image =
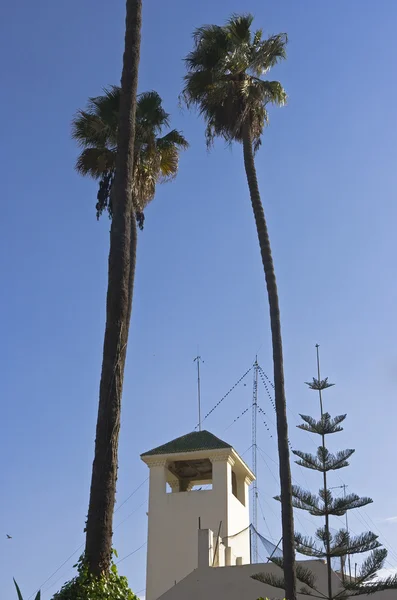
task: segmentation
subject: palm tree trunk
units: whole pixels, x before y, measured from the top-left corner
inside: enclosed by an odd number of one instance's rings
[[[131,247],[131,221],[133,168],[136,102],[140,48],[142,0],[126,0],[126,27],[120,104],[115,177],[112,187],[113,216],[110,235],[110,251],[109,255],[106,318],[95,447],[90,494],[89,508],[86,526],[86,558],[90,572],[96,576],[109,571],[111,559],[113,514],[114,509],[118,463],[118,439],[119,435],[121,402],[128,335],[128,321],[130,313],[131,289],[130,281],[131,275],[130,255]]]
[[[133,292],[134,288],[135,271],[136,267],[137,245],[137,224],[135,212],[134,210],[131,211],[130,244],[130,262],[129,285],[129,303],[127,319],[127,327],[129,332],[132,309]]]
[[[283,550],[285,589],[286,600],[296,600],[295,559],[291,477],[289,454],[289,446],[284,383],[283,360],[280,314],[276,280],[267,225],[259,191],[254,159],[252,139],[249,124],[244,129],[243,147],[245,168],[256,225],[266,282],[269,302],[273,355],[275,398],[276,411],[281,497]]]

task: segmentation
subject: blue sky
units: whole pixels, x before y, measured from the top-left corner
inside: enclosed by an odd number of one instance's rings
[[[321,343],[323,373],[338,385],[326,393],[326,408],[334,414],[348,412],[345,431],[333,440],[333,447],[356,447],[350,468],[333,479],[335,487],[345,482],[351,491],[372,496],[375,503],[350,520],[355,533],[372,527],[391,548],[388,567],[397,567],[397,524],[396,515],[395,441],[397,368],[396,191],[396,120],[395,113],[397,44],[395,40],[396,4],[393,0],[278,1],[232,0],[163,3],[145,0],[140,90],[158,90],[176,128],[183,130],[192,147],[183,155],[177,180],[159,188],[140,238],[132,324],[124,388],[117,512],[115,542],[121,559],[146,542],[146,483],[121,507],[121,503],[147,478],[147,467],[139,460],[139,453],[193,429],[197,421],[194,358],[199,350],[205,362],[202,368],[203,412],[207,412],[252,364],[256,353],[265,372],[271,374],[271,350],[266,295],[240,148],[227,149],[219,142],[210,155],[206,152],[201,119],[178,108],[184,56],[190,49],[192,29],[206,22],[222,23],[234,11],[250,10],[265,33],[289,32],[288,60],[274,71],[289,93],[288,107],[273,110],[256,163],[270,230],[280,292],[291,437],[294,447],[314,449],[309,437],[295,428],[298,413],[317,413],[317,399],[303,384],[315,374],[315,342]],[[3,6],[0,30],[3,82],[1,163],[3,208],[0,222],[2,410],[0,490],[1,597],[14,598],[13,575],[29,597],[83,542],[93,448],[104,323],[109,221],[95,219],[96,184],[82,179],[72,170],[77,151],[69,136],[72,113],[105,86],[120,81],[125,2],[27,0]],[[260,421],[257,441],[267,462],[259,458],[259,486],[266,523],[260,515],[259,527],[265,536],[279,539],[279,507],[271,498],[277,492],[275,430],[271,406],[261,386],[259,402],[268,415],[272,438]],[[252,444],[249,413],[225,430],[252,401],[251,373],[207,420],[205,426],[243,452]],[[145,547],[119,564],[135,592],[145,592]],[[71,576],[74,555],[43,587],[46,600]],[[301,485],[320,486],[320,482],[294,466],[294,476]],[[314,524],[298,514],[297,528],[311,532]]]

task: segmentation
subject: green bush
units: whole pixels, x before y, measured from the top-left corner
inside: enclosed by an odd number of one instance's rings
[[[53,600],[138,600],[137,596],[132,592],[128,586],[127,578],[118,574],[116,565],[112,563],[110,573],[99,578],[95,577],[89,573],[87,564],[84,559],[84,554],[75,566],[77,567],[78,575],[70,581],[65,584],[60,591],[53,596]]]

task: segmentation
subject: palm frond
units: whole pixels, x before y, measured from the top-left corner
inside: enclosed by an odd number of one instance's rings
[[[114,170],[115,166],[116,153],[116,149],[111,149],[99,147],[93,147],[91,148],[85,148],[78,157],[76,163],[76,168],[77,172],[84,176],[89,176],[95,179],[102,178],[103,174]]]
[[[160,155],[159,170],[159,181],[163,183],[175,177],[177,173],[179,164],[179,158],[181,150],[188,149],[189,145],[182,133],[174,129],[169,132],[164,136],[156,140],[156,152]]]
[[[138,126],[148,127],[154,132],[159,133],[163,127],[169,127],[169,119],[170,115],[166,112],[162,106],[162,100],[159,94],[154,91],[149,91],[140,94],[138,97],[136,118]]]
[[[258,78],[254,78],[254,80],[259,89],[258,97],[266,104],[273,104],[278,106],[282,106],[286,104],[287,100],[287,94],[285,90],[281,84],[277,81],[265,81]]]
[[[137,104],[133,186],[132,190],[134,207],[141,223],[143,222],[143,210],[154,197],[157,183],[166,182],[177,175],[180,151],[187,148],[188,144],[182,133],[174,129],[161,137],[164,127],[169,127],[169,115],[163,108],[161,98],[157,92],[149,91],[139,95]],[[78,111],[72,123],[72,136],[83,149],[76,161],[76,168],[79,173],[99,180],[99,185],[96,208],[98,217],[106,210],[112,217],[111,190],[113,182],[117,149],[118,114],[120,101],[121,89],[117,85],[104,89],[104,94],[89,99],[86,111]]]
[[[180,95],[180,100],[184,102],[188,108],[195,107],[200,108],[201,100],[205,101],[208,90],[213,86],[215,79],[213,71],[209,68],[204,70],[191,70],[184,78],[185,85]]]
[[[157,139],[156,143],[157,147],[160,151],[171,146],[174,146],[182,150],[189,148],[189,144],[186,139],[180,131],[173,129],[166,134],[162,137]]]
[[[100,115],[103,119],[108,119],[118,113],[120,100],[121,90],[120,86],[112,85],[103,89],[103,95],[89,98],[88,107],[89,112],[96,113]]]
[[[160,172],[161,182],[164,182],[174,178],[178,172],[179,162],[179,153],[177,149],[173,146],[169,146],[161,151],[160,166]]]
[[[218,69],[225,59],[230,48],[230,40],[224,27],[213,25],[206,25],[196,29],[193,34],[194,48],[185,59],[185,63],[189,71],[212,69]]]
[[[250,45],[251,41],[251,26],[254,18],[252,14],[247,13],[242,15],[234,14],[230,17],[226,24],[226,29],[234,44],[241,45],[241,44]]]
[[[104,146],[110,144],[114,145],[115,141],[107,124],[104,123],[98,115],[82,110],[77,112],[72,122],[72,137],[81,147]]]
[[[120,96],[120,89],[116,86],[112,86],[104,89],[104,95],[90,98],[87,105],[87,109],[78,111],[72,121],[72,137],[77,141],[79,145],[84,147],[97,146],[105,146],[109,145],[116,146],[117,140],[118,115]]]
[[[118,86],[110,86],[104,89],[104,95],[95,97],[89,99],[88,107],[87,111],[98,116],[104,124],[106,124],[110,132],[116,131],[118,126],[118,117],[121,92],[121,88]]]
[[[273,67],[282,60],[286,59],[286,46],[288,42],[287,33],[279,33],[281,34],[274,35],[263,41],[256,40],[256,43],[252,45],[250,60],[248,67],[249,71],[258,76],[264,75]]]

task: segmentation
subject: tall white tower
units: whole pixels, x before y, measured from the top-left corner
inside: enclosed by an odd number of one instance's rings
[[[190,433],[145,453],[140,456],[150,469],[146,599],[155,600],[198,567],[197,532],[199,528],[213,530],[214,534],[214,566],[220,565],[227,564],[246,564],[250,563],[249,508],[248,486],[254,479],[254,475],[234,449],[228,444],[207,431]],[[223,556],[217,546],[218,535],[223,541]],[[203,486],[211,486],[210,489],[199,489]]]

